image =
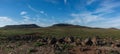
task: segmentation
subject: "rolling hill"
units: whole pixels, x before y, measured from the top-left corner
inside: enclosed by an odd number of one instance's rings
[[[105,37],[120,38],[120,30],[118,29],[113,28],[115,29],[111,28],[113,29],[109,28],[110,29],[101,28],[95,28],[83,26],[78,25],[66,24],[55,24],[51,26],[47,27],[41,27],[34,24],[29,24],[27,25],[11,25],[3,27],[4,28],[13,28],[11,29],[2,29],[1,27],[0,31],[0,35],[3,36],[8,36],[21,35],[25,34],[38,33],[40,37],[41,36],[47,37],[46,36],[52,37],[56,37],[71,36],[84,38],[87,37],[99,36],[104,38]],[[13,29],[16,28],[18,29]],[[20,28],[22,29],[19,29]]]
[[[7,25],[2,28],[10,29],[11,27],[11,29],[14,28],[12,29],[19,28],[17,29],[22,28],[39,28],[41,27],[35,24],[23,24],[19,25]]]
[[[20,53],[21,54],[30,54],[34,53],[39,54],[43,54],[47,52],[50,54],[69,54],[73,53],[80,54],[84,54],[86,52],[90,52],[88,53],[93,54],[97,52],[100,54],[102,54],[100,51],[99,53],[96,49],[102,50],[105,52],[102,53],[106,52],[110,52],[106,54],[110,54],[113,53],[111,54],[117,53],[119,54],[119,50],[120,50],[119,48],[115,48],[111,47],[113,45],[109,43],[113,43],[115,44],[117,43],[112,41],[117,40],[119,40],[120,38],[120,31],[119,29],[111,28],[106,28],[108,29],[102,28],[95,28],[83,26],[78,25],[66,24],[55,24],[51,26],[47,27],[41,27],[34,24],[35,25],[31,24],[33,25],[12,25],[6,26],[0,29],[0,47],[2,48],[1,51],[3,54],[7,54],[12,52],[16,52],[16,54]],[[94,47],[93,43],[92,46],[88,44],[90,42],[91,44],[91,39],[90,41],[89,37],[94,37],[96,36],[101,38],[96,40],[102,40],[102,43],[106,44],[102,47],[98,45]],[[57,42],[61,40],[63,41],[67,40],[70,42],[61,43],[63,42],[59,43]],[[82,43],[87,39],[87,43],[86,41],[85,45],[80,43]],[[110,50],[108,49],[112,49],[112,51]],[[73,40],[75,41],[72,42],[72,40]],[[65,36],[65,40],[64,38]],[[69,41],[70,39],[71,41]],[[78,42],[79,40],[79,44]],[[119,44],[118,46],[120,46]],[[7,29],[4,29],[5,28]],[[84,47],[81,47],[82,46]]]

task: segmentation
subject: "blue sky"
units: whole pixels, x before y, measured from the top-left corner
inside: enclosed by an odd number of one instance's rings
[[[78,25],[94,27],[98,27],[107,28],[111,27],[120,28],[120,0],[0,0],[0,27],[7,25],[22,24],[36,24],[40,26],[49,26],[53,24],[60,23],[66,23]]]

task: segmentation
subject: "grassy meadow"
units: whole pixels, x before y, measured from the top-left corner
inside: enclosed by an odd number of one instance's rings
[[[120,37],[120,30],[114,29],[101,29],[87,28],[83,28],[71,27],[73,28],[69,27],[48,27],[44,28],[26,28],[22,29],[24,28],[20,29],[0,29],[0,34],[1,38],[10,36],[21,35],[34,33],[38,33],[40,35],[38,36],[49,37],[56,37],[71,36],[83,38],[97,36],[104,38],[105,37],[110,37],[115,39],[119,39]]]

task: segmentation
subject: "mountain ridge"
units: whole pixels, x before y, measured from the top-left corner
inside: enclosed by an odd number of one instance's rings
[[[71,24],[63,23],[57,23],[59,24],[54,24],[50,26],[46,27],[39,26],[35,24],[26,24],[14,25],[7,25],[1,28],[51,28],[52,26],[52,28],[56,27],[60,27],[73,28],[83,28],[96,29],[111,29],[118,30],[118,29],[113,27],[109,28],[105,28],[93,27],[84,26]]]
[[[35,24],[21,24],[19,25],[7,25],[1,28],[41,28],[41,27]]]

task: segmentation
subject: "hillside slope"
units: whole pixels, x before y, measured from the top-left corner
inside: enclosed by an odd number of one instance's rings
[[[40,28],[38,25],[34,24],[23,24],[19,25],[7,25],[2,28],[9,29],[13,29],[18,28],[16,29],[23,28]]]
[[[95,36],[106,37],[120,38],[120,30],[116,29],[109,29],[95,28],[90,29],[92,28],[90,27],[82,27],[76,26],[78,27],[74,26],[70,27],[69,25],[69,27],[67,26],[68,27],[62,26],[56,26],[58,27],[54,26],[50,26],[52,27],[37,28],[30,28],[16,29],[0,29],[0,35],[3,36],[9,36],[20,35],[24,34],[37,33],[40,35],[38,36],[45,36],[54,37],[52,36],[57,37],[69,36],[82,37],[82,38]]]

